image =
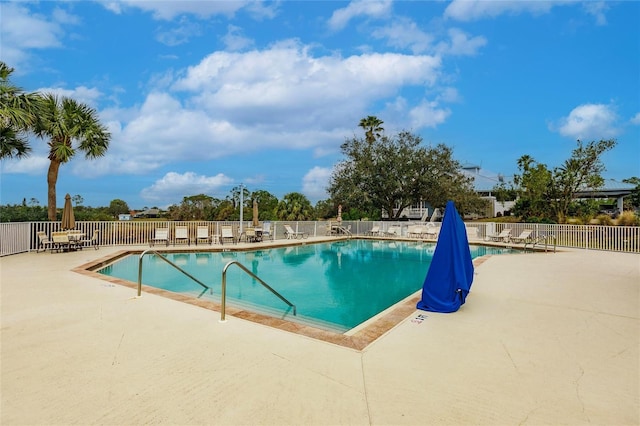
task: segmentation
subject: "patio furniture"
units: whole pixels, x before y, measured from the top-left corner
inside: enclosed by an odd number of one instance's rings
[[[190,245],[190,241],[188,231],[188,227],[184,226],[176,226],[175,229],[175,234],[173,243],[174,247],[177,243],[187,243],[187,245]]]
[[[42,248],[42,251],[46,251],[48,249],[53,247],[55,243],[54,242],[54,241],[49,238],[45,232],[41,231],[39,231],[38,233],[37,231],[38,241],[38,247],[36,251],[37,252],[39,252]]]
[[[261,240],[273,240],[273,236],[271,230],[271,222],[264,222],[262,227],[261,234]]]
[[[154,237],[149,240],[149,245],[152,246],[156,244],[156,243],[160,243],[164,242],[167,247],[168,247],[169,243],[169,232],[168,228],[156,228]]]
[[[388,229],[385,233],[386,236],[393,237],[397,237],[401,236],[401,227],[399,226],[393,225],[388,228]]]
[[[200,242],[205,242],[209,244],[211,244],[212,240],[211,236],[209,232],[209,227],[207,226],[198,226],[197,228],[196,239],[195,241],[196,245]]]
[[[511,230],[510,228],[504,228],[499,234],[495,234],[490,236],[489,237],[490,240],[496,242],[509,242],[510,238]]]
[[[236,240],[233,231],[233,227],[230,225],[223,225],[219,228],[221,228],[221,232],[220,239],[221,244],[224,244],[225,240],[231,240],[231,242],[235,244]]]
[[[94,230],[91,238],[89,239],[83,239],[78,241],[79,246],[81,247],[85,244],[88,244],[89,246],[93,246],[95,250],[99,250],[99,243],[98,239],[99,235],[99,230],[95,229],[97,230]]]
[[[52,232],[52,242],[53,240],[52,253],[54,250],[59,251],[69,251],[71,247],[71,242],[70,242],[68,233],[65,231]]]
[[[299,239],[308,238],[308,234],[304,232],[298,231],[294,231],[291,227],[290,225],[284,225],[285,229],[285,235],[287,239]]]
[[[524,243],[530,240],[531,240],[531,235],[534,231],[530,229],[525,229],[516,237],[511,237],[511,241],[515,243]]]
[[[372,228],[367,234],[371,236],[380,236],[381,234],[380,230],[380,226],[373,226]]]

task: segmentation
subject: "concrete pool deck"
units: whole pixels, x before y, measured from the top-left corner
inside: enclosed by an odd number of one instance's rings
[[[406,319],[360,351],[230,316],[220,324],[219,313],[148,293],[137,299],[133,289],[74,272],[74,268],[121,250],[120,246],[66,253],[27,253],[0,258],[0,394],[0,425],[83,424],[350,425],[569,424],[640,425],[640,255],[566,249],[558,252],[492,256],[478,266],[467,303],[456,313],[440,314],[414,310]]]

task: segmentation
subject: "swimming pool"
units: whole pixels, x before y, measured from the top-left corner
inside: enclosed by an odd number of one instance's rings
[[[239,268],[230,268],[227,272],[227,304],[254,310],[263,314],[335,332],[342,333],[355,327],[419,290],[422,286],[431,261],[435,244],[418,242],[362,240],[348,240],[246,251],[187,253],[166,253],[167,258],[211,288],[206,291],[156,256],[144,256],[143,261],[143,284],[201,299],[219,301],[221,289],[221,272],[229,261],[237,261],[246,267],[290,301],[297,306],[297,316],[288,306]],[[137,281],[139,256],[131,255],[101,269],[99,273],[133,282]],[[488,254],[514,253],[509,249],[480,246],[471,246],[472,258]]]

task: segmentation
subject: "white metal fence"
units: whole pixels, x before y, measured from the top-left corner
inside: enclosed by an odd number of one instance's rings
[[[482,241],[506,228],[511,228],[511,236],[516,236],[526,229],[533,230],[532,237],[553,236],[558,247],[566,247],[623,252],[640,253],[640,227],[620,226],[540,224],[516,223],[469,222],[467,226],[471,242]],[[220,225],[231,225],[237,230],[240,222],[186,221],[89,221],[76,223],[76,228],[89,237],[97,230],[99,231],[99,244],[105,246],[147,245],[156,228],[168,228],[170,240],[174,237],[176,226],[188,226],[190,237],[195,238],[197,226],[208,226],[210,233],[220,235]],[[43,231],[50,236],[52,232],[60,230],[60,222],[22,222],[18,223],[0,223],[0,256],[3,256],[36,250],[38,245],[37,231]],[[285,239],[285,224],[289,225],[295,230],[313,236],[327,235],[328,231],[327,222],[307,221],[273,221],[271,228],[271,232],[275,239]],[[378,226],[383,233],[391,226],[400,226],[402,236],[408,236],[408,227],[418,222],[364,221],[343,221],[341,225],[355,236],[363,236],[368,234],[374,226]],[[243,228],[248,228],[252,222],[243,222]]]

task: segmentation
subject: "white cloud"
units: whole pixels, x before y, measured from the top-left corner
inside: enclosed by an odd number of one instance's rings
[[[326,191],[332,171],[332,169],[328,168],[314,167],[306,173],[303,179],[303,186],[302,193],[311,200],[316,201],[328,198],[328,195]]]
[[[177,46],[188,42],[191,38],[202,35],[201,24],[194,23],[185,17],[182,17],[177,25],[168,30],[159,30],[155,39],[168,46]]]
[[[79,18],[58,9],[55,10],[51,18],[38,14],[31,13],[29,9],[15,2],[2,2],[2,15],[0,29],[0,50],[4,62],[17,69],[25,68],[25,63],[30,57],[29,51],[33,49],[39,49],[58,48],[62,47],[62,39],[65,33],[63,28],[79,22]]]
[[[152,13],[153,18],[159,20],[170,20],[177,16],[186,15],[192,15],[202,18],[207,18],[217,15],[232,16],[239,10],[253,2],[240,0],[228,1],[151,1],[129,0],[123,0],[118,2],[101,2],[106,9],[118,14],[123,13],[127,7],[139,9],[143,11]],[[254,11],[257,9],[253,8],[250,10]]]
[[[151,204],[162,205],[176,204],[181,202],[184,196],[188,196],[202,194],[213,196],[217,193],[226,192],[226,187],[234,181],[223,174],[219,174],[214,176],[205,176],[190,172],[186,172],[182,174],[174,172],[169,172],[160,179],[155,182],[149,187],[143,189],[140,194],[143,199]]]
[[[460,56],[472,56],[476,54],[479,49],[487,44],[486,38],[482,36],[478,36],[470,38],[466,33],[461,30],[456,28],[448,29],[448,33],[450,40],[448,41],[439,43],[436,50],[438,54]]]
[[[618,118],[612,106],[601,104],[584,104],[573,109],[568,116],[560,119],[556,129],[561,135],[578,139],[597,139],[613,137],[619,132],[616,126]],[[549,127],[552,131],[556,126],[552,126]]]
[[[96,108],[98,103],[103,94],[96,88],[90,88],[83,86],[79,86],[73,89],[55,88],[40,88],[35,91],[42,93],[51,93],[61,97],[67,97]]]
[[[634,125],[640,125],[640,112],[638,112],[630,119],[630,123]]]
[[[255,42],[251,39],[242,35],[242,28],[232,25],[228,25],[226,34],[222,39],[226,46],[226,50],[231,51],[239,51],[244,50],[253,46]]]
[[[530,13],[536,15],[547,13],[554,7],[558,5],[565,5],[573,2],[570,0],[557,0],[553,1],[549,0],[541,1],[498,1],[476,0],[453,0],[447,7],[444,14],[445,17],[461,21],[473,21],[488,18],[492,18],[504,14],[511,14]]]
[[[597,25],[607,25],[607,20],[605,15],[605,11],[609,10],[609,5],[604,1],[591,1],[587,1],[582,4],[586,12],[594,17]]]
[[[362,16],[377,18],[383,18],[389,16],[391,12],[392,2],[389,0],[380,1],[360,0],[353,1],[346,7],[341,9],[337,9],[332,15],[328,22],[328,26],[333,30],[340,30],[347,26],[351,20],[357,17]]]
[[[373,37],[381,39],[387,39],[388,45],[398,48],[409,49],[414,53],[423,53],[428,51],[433,43],[434,37],[420,29],[415,22],[407,18],[400,18],[389,25],[375,30],[371,33]]]

